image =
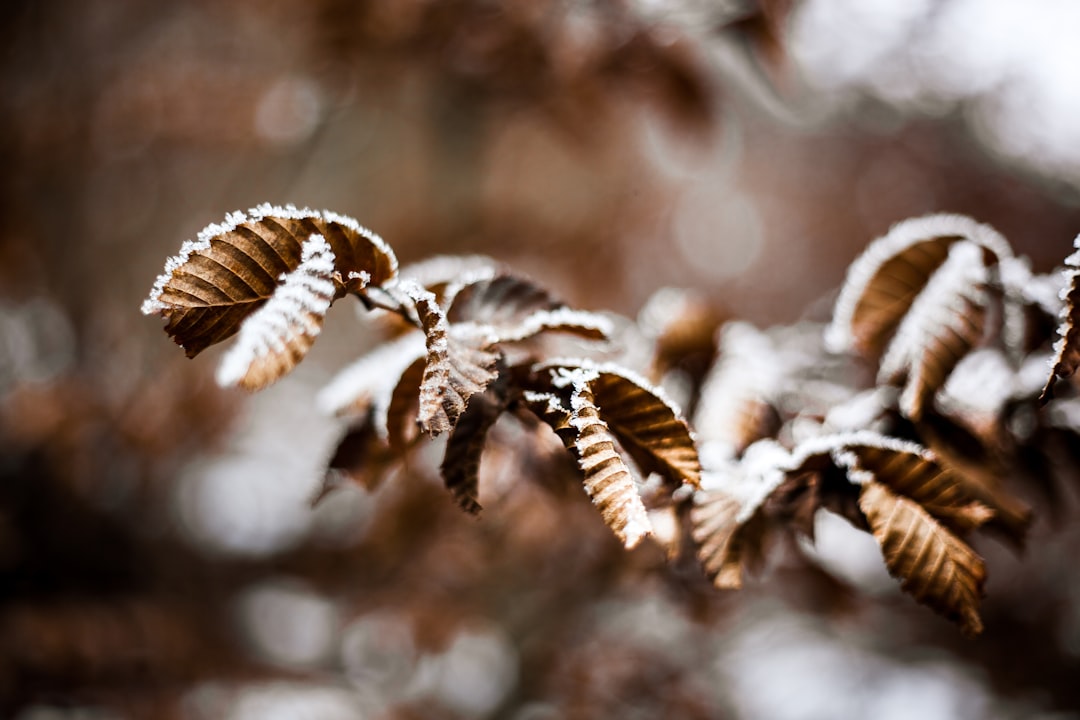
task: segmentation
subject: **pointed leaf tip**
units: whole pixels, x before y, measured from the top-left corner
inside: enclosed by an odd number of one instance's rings
[[[889,573],[901,581],[901,588],[919,601],[959,624],[966,634],[975,635],[984,629],[978,611],[986,575],[984,562],[971,548],[939,524],[917,503],[894,493],[879,483],[869,482],[863,485],[859,498],[859,503],[881,548]]]

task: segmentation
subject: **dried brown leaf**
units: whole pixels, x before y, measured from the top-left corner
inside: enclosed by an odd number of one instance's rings
[[[1032,510],[1028,505],[1007,491],[1004,486],[1004,480],[1010,473],[1007,463],[997,453],[998,447],[986,448],[963,427],[935,413],[928,413],[921,424],[920,429],[930,449],[943,465],[953,470],[956,476],[962,479],[967,494],[993,511],[994,515],[987,525],[1000,529],[1018,546],[1022,547],[1033,518]]]
[[[320,235],[313,235],[304,245],[300,265],[287,275],[268,301],[242,322],[238,338],[223,359],[217,371],[217,381],[222,387],[239,386],[250,391],[261,389],[288,373],[303,359],[321,330],[325,314],[333,301],[335,290],[333,279],[334,257],[330,247]]]
[[[1066,259],[1066,271],[1067,283],[1064,297],[1066,303],[1058,329],[1059,337],[1055,345],[1055,355],[1050,375],[1039,398],[1040,404],[1045,404],[1054,397],[1054,386],[1059,378],[1071,378],[1080,364],[1080,237],[1076,242],[1077,251]]]
[[[385,416],[395,387],[400,383],[400,379],[418,360],[421,367],[420,374],[416,375],[415,385],[419,386],[426,350],[424,334],[410,325],[407,333],[394,338],[372,350],[337,373],[333,379],[318,393],[317,404],[324,413],[343,417],[364,415],[372,405],[380,408],[379,413]]]
[[[742,505],[735,498],[723,492],[702,491],[695,494],[693,507],[691,511],[691,531],[693,539],[698,548],[698,556],[706,573],[717,587],[723,589],[737,589],[742,587],[743,566],[742,557],[742,544],[737,537],[744,524],[737,521]]]
[[[422,356],[412,362],[401,374],[390,396],[386,408],[385,423],[389,446],[397,451],[406,447],[417,437],[417,419],[419,415],[421,389],[427,364],[426,358]]]
[[[427,360],[420,388],[418,421],[422,430],[430,436],[435,436],[452,429],[473,395],[483,391],[497,376],[495,368],[499,355],[490,350],[491,338],[481,334],[466,336],[451,333],[447,320],[431,293],[414,286],[406,290],[415,304],[418,320],[426,335]]]
[[[370,491],[376,490],[385,478],[387,471],[404,457],[401,453],[392,449],[377,429],[373,411],[369,411],[367,415],[350,427],[338,444],[328,465],[323,484],[311,502],[316,504],[341,485],[343,479],[353,482]]]
[[[478,483],[479,466],[487,435],[506,407],[506,402],[485,394],[475,396],[461,415],[449,435],[441,470],[446,487],[462,509],[475,515],[480,511]]]
[[[903,378],[906,383],[900,398],[900,410],[909,418],[918,421],[961,359],[985,338],[990,297],[987,288],[988,276],[986,268],[982,263],[983,249],[971,243],[955,244],[945,261],[910,308],[881,362],[878,382],[893,383]]]
[[[401,279],[413,282],[436,295],[441,307],[446,308],[447,290],[455,291],[464,282],[494,277],[504,270],[502,264],[492,258],[481,255],[437,255],[402,267],[400,273]]]
[[[769,525],[766,515],[758,510],[744,520],[740,519],[741,504],[732,497],[722,492],[701,491],[695,494],[693,507],[691,511],[691,531],[703,569],[716,587],[722,589],[738,589],[742,587],[744,574],[762,564]]]
[[[696,446],[687,424],[676,409],[654,388],[624,372],[609,367],[600,371],[590,387],[602,416],[621,443],[643,470],[662,474],[677,486],[686,483],[695,487],[700,487],[701,465]]]
[[[901,581],[901,588],[917,600],[959,624],[964,632],[971,635],[978,634],[983,628],[978,610],[986,575],[984,563],[974,551],[936,521],[916,502],[894,493],[880,483],[866,482],[860,494],[859,503],[882,550],[888,572]]]
[[[896,493],[915,501],[937,520],[954,532],[962,534],[978,528],[994,517],[994,511],[976,499],[970,492],[967,483],[963,477],[937,462],[931,452],[915,447],[891,446],[853,443],[845,446],[840,458],[854,475],[883,484]]]
[[[608,318],[599,314],[562,307],[552,310],[540,310],[526,316],[514,325],[504,326],[473,326],[480,330],[490,333],[496,343],[512,343],[527,340],[543,333],[556,332],[571,334],[583,339],[600,341],[609,339],[613,331],[613,324]]]
[[[874,241],[850,267],[843,287],[837,301],[833,321],[827,333],[828,344],[833,351],[854,351],[868,358],[880,357],[889,338],[898,327],[917,297],[944,262],[954,244],[966,240],[1000,259],[1012,255],[1007,243],[994,229],[959,215],[933,215],[900,222],[884,236]]]
[[[851,335],[846,347],[866,357],[879,357],[883,351],[888,339],[896,329],[915,298],[947,256],[949,247],[963,238],[954,235],[927,239],[908,246],[902,251],[881,262],[875,268],[849,311],[844,311],[838,302],[835,322],[848,324],[841,332]],[[856,286],[857,271],[863,268],[854,263],[840,297],[842,302],[849,299],[844,293]],[[874,249],[872,245],[864,258]]]
[[[447,318],[450,323],[468,322],[499,327],[511,327],[517,325],[527,316],[538,311],[548,311],[563,307],[548,291],[529,280],[504,271],[492,275],[451,285],[447,288],[445,305]]]
[[[686,483],[698,488],[701,478],[701,465],[695,442],[687,424],[676,407],[656,388],[622,368],[612,365],[594,365],[586,361],[556,361],[537,368],[539,374],[568,375],[580,370],[603,419],[622,446],[644,472],[658,472],[676,486]]]
[[[611,332],[611,322],[601,315],[570,309],[556,299],[545,289],[522,277],[500,270],[485,273],[481,272],[458,283],[450,283],[445,290],[445,298],[441,303],[451,327],[461,326],[463,332],[470,332],[469,327],[491,334],[493,342],[505,343],[522,341],[542,333],[554,331],[571,333],[587,339],[600,340],[607,339]]]
[[[718,331],[725,318],[705,297],[688,290],[673,288],[663,288],[652,295],[638,314],[638,324],[654,344],[650,373],[651,380],[658,381],[669,371],[678,368],[689,374],[695,386],[699,385],[716,357]]]
[[[651,523],[630,471],[616,450],[615,439],[606,425],[601,419],[583,373],[579,370],[568,377],[572,385],[569,409],[555,394],[529,392],[525,393],[524,401],[529,408],[552,427],[574,457],[584,475],[585,490],[605,521],[626,548],[633,548],[645,537],[652,533]]]
[[[335,273],[335,295],[359,288],[363,282],[381,284],[396,275],[397,262],[392,250],[376,235],[363,228],[350,218],[332,213],[262,205],[245,213],[233,212],[220,224],[212,224],[200,232],[197,239],[184,243],[179,255],[169,260],[142,308],[143,314],[158,314],[167,319],[166,332],[193,357],[209,346],[225,339],[238,331],[242,322],[266,302],[280,286],[283,276],[296,270],[302,260],[302,246],[313,235],[321,235],[332,251]]]
[[[787,473],[793,459],[790,453],[772,440],[765,440],[750,446],[742,460],[712,458],[706,478],[706,489],[694,493],[690,517],[690,531],[700,560],[706,573],[718,588],[732,589],[741,587],[744,571],[760,565],[765,552],[764,544],[775,522],[782,524],[796,516],[787,514],[790,510],[798,513],[797,502],[785,502],[801,493],[795,484],[804,485],[811,475],[801,472],[789,479]],[[779,495],[779,502],[772,502]]]

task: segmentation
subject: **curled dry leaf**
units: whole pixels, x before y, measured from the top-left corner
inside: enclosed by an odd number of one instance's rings
[[[622,445],[645,472],[658,472],[676,486],[684,483],[696,487],[700,486],[701,466],[694,440],[686,423],[680,416],[679,411],[654,388],[624,371],[617,371],[612,368],[601,369],[589,386],[602,415]]]
[[[665,396],[662,391],[624,368],[608,364],[596,365],[586,361],[566,361],[558,360],[537,367],[538,374],[549,373],[557,384],[560,377],[569,377],[578,372],[598,406],[600,415],[622,446],[644,472],[657,472],[677,487],[685,483],[695,487],[700,485],[701,465],[694,439],[680,412]]]
[[[691,511],[691,533],[698,550],[698,556],[706,573],[712,580],[715,586],[721,589],[737,589],[742,587],[744,567],[744,544],[742,535],[748,532],[747,525],[761,526],[760,522],[739,522],[738,517],[742,506],[734,497],[723,492],[702,491],[695,494],[693,507]],[[751,532],[756,537],[760,537],[762,532]]]
[[[479,465],[488,433],[507,406],[504,399],[486,393],[474,397],[460,417],[449,435],[441,470],[446,487],[462,509],[476,515],[481,510],[478,487]]]
[[[566,376],[572,385],[569,409],[556,394],[526,391],[523,396],[524,404],[552,427],[574,457],[584,475],[584,487],[593,504],[600,512],[603,520],[628,549],[636,546],[645,537],[652,533],[652,526],[632,475],[616,449],[614,437],[601,419],[582,370]]]
[[[1039,398],[1040,404],[1044,404],[1054,397],[1054,386],[1059,378],[1071,378],[1080,364],[1080,236],[1075,242],[1077,250],[1066,259],[1066,285],[1062,292],[1065,302],[1058,331],[1059,337],[1055,345],[1055,354],[1050,375]]]
[[[570,334],[588,340],[600,341],[609,339],[613,331],[613,323],[606,317],[596,313],[562,307],[552,310],[539,310],[523,317],[516,324],[507,326],[481,326],[485,332],[490,332],[497,343],[510,343],[523,341],[548,332],[558,332]]]
[[[268,301],[242,322],[237,341],[223,358],[216,376],[218,383],[224,387],[237,385],[251,391],[261,389],[288,373],[303,359],[321,330],[324,317],[333,300],[335,290],[332,275],[334,271],[334,254],[321,235],[313,235],[304,245],[300,265],[287,275]]]
[[[879,373],[879,383],[894,383],[901,379],[906,381],[900,400],[901,411],[916,422],[962,358],[985,338],[990,297],[986,287],[989,278],[982,260],[984,250],[971,242],[953,245],[947,258],[908,310],[882,361]]]
[[[704,570],[716,587],[723,589],[741,588],[744,571],[761,563],[770,523],[765,511],[766,500],[787,481],[787,469],[793,459],[786,450],[772,440],[764,440],[750,445],[741,461],[728,460],[714,463],[723,467],[711,467],[703,481],[704,489],[695,492],[690,512],[691,534]],[[806,473],[797,477],[805,480]]]
[[[485,276],[484,274],[448,285],[444,304],[448,321],[452,323],[468,322],[499,327],[509,327],[517,325],[527,316],[538,311],[551,311],[565,306],[544,289],[527,279],[502,271]]]
[[[871,531],[882,545],[889,570],[916,599],[959,621],[968,632],[978,632],[977,602],[985,573],[980,559],[953,534],[971,531],[993,518],[993,511],[978,500],[961,477],[939,463],[931,452],[916,444],[867,432],[821,437],[803,443],[790,453],[772,441],[760,441],[749,448],[741,461],[729,461],[721,472],[709,472],[705,491],[697,493],[691,514],[692,532],[703,567],[719,588],[739,588],[745,569],[762,558],[771,527],[788,527],[812,538],[812,519],[818,508],[825,508],[849,520],[855,527]],[[973,595],[969,576],[978,578]],[[950,582],[960,583],[956,588],[947,587]]]
[[[835,352],[853,351],[871,359],[880,357],[888,340],[930,279],[945,261],[952,245],[965,240],[992,253],[998,260],[1012,255],[1006,240],[992,228],[960,215],[932,215],[898,223],[884,236],[874,241],[850,267],[836,304],[833,321],[825,335],[829,349]]]
[[[964,423],[985,446],[1002,442],[1007,431],[1005,424],[1007,404],[1023,397],[1025,401],[1036,396],[1041,389],[1044,372],[1040,367],[1038,388],[1025,388],[1021,386],[1017,371],[1006,354],[998,348],[984,347],[967,354],[950,373],[948,380],[936,398],[936,409],[946,416]]]
[[[330,248],[334,262],[335,296],[361,288],[363,282],[378,285],[396,276],[397,260],[386,242],[350,218],[328,212],[263,205],[243,213],[234,211],[220,224],[212,224],[200,232],[196,240],[184,243],[179,254],[169,260],[142,308],[143,314],[158,314],[167,319],[166,331],[191,357],[238,332],[242,321],[267,302],[281,284],[283,277],[296,270],[302,261],[302,246],[313,235],[321,235]]]
[[[490,350],[491,338],[481,334],[466,336],[451,333],[449,323],[437,303],[433,294],[411,284],[404,289],[414,303],[417,316],[426,338],[427,358],[420,389],[418,421],[422,430],[430,436],[436,436],[451,429],[473,395],[483,391],[497,376],[495,368],[499,355]]]
[[[373,409],[369,409],[368,413],[349,428],[339,442],[328,465],[322,486],[312,499],[312,505],[319,503],[329,494],[341,486],[343,480],[351,481],[370,491],[376,490],[382,482],[388,470],[402,458],[401,454],[392,450],[382,435],[378,432]]]
[[[571,333],[590,340],[607,340],[612,332],[612,324],[605,316],[571,309],[555,299],[548,291],[529,280],[502,270],[492,270],[488,272],[479,271],[458,282],[447,285],[440,305],[446,308],[445,313],[451,328],[460,327],[460,333],[489,333],[492,342],[507,343],[523,341],[545,332],[553,331]]]
[[[1058,319],[1064,306],[1063,290],[1065,277],[1060,273],[1036,274],[1032,272],[1029,258],[1022,256],[1002,259],[996,269],[996,290],[1000,293],[1002,318],[1001,343],[1011,362],[1018,365],[1032,353],[1040,349],[1053,337],[1058,325]]]
[[[689,290],[667,287],[654,293],[639,312],[637,322],[653,347],[649,377],[658,383],[670,370],[677,369],[688,374],[696,389],[716,359],[718,331],[725,318],[704,296]]]
[[[409,333],[402,335],[374,350],[344,369],[319,392],[317,403],[324,413],[350,417],[362,416],[367,417],[373,433],[395,453],[402,455],[412,447],[418,437],[417,430],[420,390],[427,362],[425,336],[413,328]]]
[[[441,308],[445,309],[447,305],[447,291],[454,291],[464,279],[476,280],[493,277],[503,270],[503,265],[492,258],[481,255],[456,256],[450,255],[438,255],[413,263],[401,267],[397,278],[407,284],[414,284],[431,292]],[[373,319],[384,334],[392,337],[415,328],[413,320],[398,312],[376,313]]]
[[[882,550],[886,565],[891,575],[901,580],[901,587],[918,601],[959,623],[965,633],[975,635],[983,628],[978,610],[986,575],[983,560],[969,547],[932,518],[928,512],[916,502],[893,492],[880,483],[866,482],[861,490],[859,503]]]
[[[871,443],[858,441],[845,443],[837,453],[837,460],[846,466],[850,475],[885,485],[891,490],[918,503],[932,516],[951,530],[962,534],[978,528],[994,517],[994,512],[972,495],[964,478],[938,463],[932,453],[912,443],[902,443],[882,437]]]
[[[393,449],[400,450],[406,448],[418,437],[417,426],[420,404],[420,394],[427,362],[425,357],[422,355],[416,359],[401,373],[385,408],[384,419],[388,442]]]
[[[502,264],[490,257],[479,255],[439,255],[402,267],[400,271],[400,279],[412,282],[435,294],[441,306],[446,308],[447,289],[460,287],[463,282],[493,277],[503,270]]]

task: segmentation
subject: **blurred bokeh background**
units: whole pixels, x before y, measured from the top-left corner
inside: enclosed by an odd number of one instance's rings
[[[903,596],[881,567],[873,541],[838,523],[818,527],[822,556],[836,576],[782,560],[740,594],[714,592],[692,568],[669,566],[655,545],[624,552],[574,486],[521,481],[537,458],[496,449],[484,458],[481,519],[460,514],[438,483],[436,451],[371,492],[350,486],[309,507],[343,426],[315,410],[316,390],[375,339],[342,302],[307,360],[287,379],[253,398],[214,387],[215,350],[192,362],[138,308],[167,256],[209,222],[265,201],[327,208],[356,217],[388,240],[404,263],[443,253],[485,253],[512,264],[580,307],[633,315],[662,286],[693,287],[720,312],[764,326],[823,316],[851,258],[895,221],[933,211],[961,212],[995,226],[1042,272],[1062,262],[1080,225],[1080,6],[1065,0],[355,0],[158,0],[12,0],[0,34],[0,715],[27,720],[330,718],[1066,718],[1080,714],[1080,532],[1074,488],[1041,514],[1023,554],[983,539],[990,572],[984,635],[974,641]],[[498,446],[520,447],[508,425]]]

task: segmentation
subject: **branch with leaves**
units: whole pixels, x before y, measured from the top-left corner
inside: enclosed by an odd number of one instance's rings
[[[440,472],[454,501],[470,514],[480,512],[480,463],[492,430],[504,417],[539,437],[549,427],[575,461],[586,494],[616,537],[629,549],[652,536],[676,554],[681,537],[690,538],[703,569],[718,588],[735,588],[766,563],[772,538],[793,533],[812,539],[816,513],[831,511],[876,538],[887,569],[913,597],[974,634],[982,630],[979,610],[987,569],[970,542],[974,531],[995,531],[1021,546],[1033,513],[1012,491],[1020,480],[1051,493],[1055,452],[1078,441],[1074,389],[1057,383],[1075,372],[1080,354],[1076,253],[1064,273],[1036,276],[998,232],[962,216],[937,215],[901,222],[852,264],[828,327],[808,323],[762,331],[740,321],[725,324],[669,289],[653,306],[670,309],[660,326],[569,308],[536,283],[485,257],[439,257],[401,270],[389,245],[353,220],[333,213],[264,205],[210,226],[166,265],[142,311],[165,317],[167,333],[193,357],[212,344],[239,335],[218,368],[218,383],[258,391],[290,372],[310,349],[333,302],[351,294],[380,319],[386,342],[339,374],[319,395],[320,406],[350,423],[331,461],[321,497],[346,478],[372,490],[427,437],[448,436]],[[684,525],[675,537],[656,538],[652,514],[667,512]],[[691,354],[700,370],[688,379],[680,368]],[[683,390],[678,403],[660,388],[665,382]],[[1060,336],[1053,351],[1048,331],[1057,322]],[[680,405],[694,409],[693,432]]]

